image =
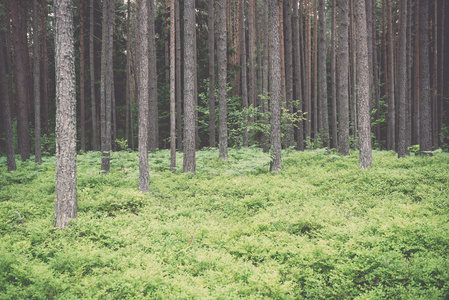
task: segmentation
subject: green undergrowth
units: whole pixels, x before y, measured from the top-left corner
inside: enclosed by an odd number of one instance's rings
[[[55,192],[55,158],[47,156],[39,167],[32,161],[18,162],[18,171],[6,172],[6,157],[0,158],[0,299],[303,299],[449,299],[449,157],[445,152],[429,157],[413,156],[398,160],[394,152],[373,152],[373,169],[363,170],[358,169],[358,152],[347,158],[326,150],[299,152],[288,150],[283,151],[283,170],[277,175],[268,173],[270,156],[256,148],[229,149],[229,162],[219,161],[217,149],[207,149],[197,153],[197,175],[182,173],[182,154],[178,152],[176,173],[169,172],[169,150],[150,154],[150,193],[138,192],[138,154],[123,151],[111,154],[111,173],[105,176],[100,173],[100,153],[90,152],[78,156],[78,216],[65,231],[52,227]]]

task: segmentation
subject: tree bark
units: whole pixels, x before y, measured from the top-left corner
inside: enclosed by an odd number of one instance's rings
[[[370,76],[369,65],[367,27],[365,1],[357,1],[356,6],[355,23],[357,30],[356,38],[357,64],[358,100],[357,105],[358,115],[359,141],[360,152],[359,157],[359,167],[363,169],[372,167],[371,127],[370,112]]]
[[[80,0],[79,3],[80,25],[80,44],[79,48],[80,54],[80,124],[80,134],[81,150],[85,152],[86,151],[85,136],[85,69],[84,46],[84,0]]]
[[[263,20],[264,22],[264,26],[263,55],[263,83],[262,81],[263,89],[263,97],[262,99],[261,110],[263,114],[263,118],[262,122],[266,125],[268,124],[268,118],[265,116],[268,111],[269,95],[269,35],[269,0],[264,0],[264,16]],[[269,151],[269,137],[265,131],[262,134],[262,146],[265,153]]]
[[[34,96],[35,124],[34,132],[35,138],[35,164],[42,164],[41,147],[41,109],[40,70],[40,51],[39,38],[38,5],[37,0],[33,0],[33,92]]]
[[[217,46],[218,78],[219,115],[219,158],[224,161],[228,161],[228,152],[227,113],[226,85],[227,67],[227,55],[226,38],[227,34],[225,30],[226,26],[226,0],[219,0],[218,4],[219,6],[217,13],[217,29],[219,29],[218,34]]]
[[[182,140],[183,136],[182,129],[182,89],[181,74],[182,76],[181,58],[182,54],[181,49],[181,37],[180,17],[179,0],[175,0],[175,14],[176,22],[175,20],[176,42],[175,40],[176,48],[176,76],[176,99],[177,121],[176,119],[177,125],[177,149],[182,151]]]
[[[248,99],[247,71],[246,50],[246,45],[245,22],[244,14],[245,8],[245,0],[239,0],[240,2],[239,18],[241,38],[240,36],[240,44],[241,56],[240,54],[241,62],[241,86],[243,109],[247,110],[249,106]],[[248,124],[248,118],[244,115],[242,132],[243,138],[243,147],[248,147],[248,132],[247,128]]]
[[[388,88],[388,106],[387,129],[387,150],[396,150],[396,134],[395,101],[395,90],[394,61],[394,37],[393,28],[392,13],[391,0],[387,0],[387,7],[388,29],[388,82],[387,80]]]
[[[339,83],[339,100],[338,98],[339,106],[339,152],[343,155],[349,156],[349,129],[348,84],[349,63],[348,46],[348,18],[349,0],[342,0],[340,3],[340,46],[339,48],[340,52]]]
[[[277,173],[282,170],[281,155],[281,73],[280,42],[279,5],[279,0],[269,0],[270,6],[269,20],[270,24],[270,37],[271,41],[270,46],[270,78],[271,112],[271,145],[272,155],[270,167],[270,172]]]
[[[176,172],[176,123],[175,90],[175,34],[175,0],[170,0],[170,151],[171,161],[170,168],[171,172]]]
[[[215,122],[215,35],[215,31],[214,20],[215,22],[214,13],[214,0],[208,0],[208,31],[209,53],[209,147],[216,147]]]
[[[285,6],[284,29],[285,27],[285,49],[286,65],[285,69],[286,81],[285,85],[286,87],[286,107],[289,113],[293,115],[293,58],[292,54],[293,50],[292,45],[292,0],[284,0]],[[294,145],[294,132],[293,123],[288,119],[287,138],[287,146],[290,147]]]
[[[129,143],[130,139],[130,126],[133,126],[130,123],[130,114],[132,114],[131,90],[131,52],[130,17],[130,0],[127,0],[127,6],[126,29],[126,98],[125,127],[125,138]]]
[[[138,145],[139,153],[139,190],[145,192],[149,191],[149,186],[150,178],[149,174],[148,151],[149,107],[149,90],[148,88],[150,79],[149,58],[149,39],[151,39],[149,32],[149,24],[148,20],[151,14],[150,7],[151,0],[138,0],[137,18],[139,26],[138,29],[138,34],[139,40],[137,52],[138,54],[138,85],[139,83],[138,92],[138,120],[139,126],[138,137],[139,141]]]
[[[56,81],[56,100],[57,104],[56,115],[56,180],[55,193],[56,195],[54,217],[55,215],[54,226],[63,228],[70,224],[70,219],[75,219],[77,216],[77,182],[76,159],[76,89],[73,29],[72,0],[54,0],[55,26],[55,59]]]
[[[194,0],[185,0],[184,3],[184,79],[184,150],[183,173],[196,173],[195,148],[195,100],[196,96],[194,90],[195,80],[194,80],[196,64],[195,63],[195,49],[194,45],[195,31],[195,13]]]
[[[415,0],[415,37],[414,41],[415,45],[414,50],[414,107],[414,118],[413,129],[412,144],[420,144],[420,73],[419,75],[420,69],[419,65],[420,53],[419,55],[420,49],[420,28],[421,26],[419,20],[420,16],[419,9],[419,0]]]
[[[49,108],[48,81],[48,65],[47,42],[47,38],[46,34],[47,32],[46,23],[47,11],[46,7],[47,5],[45,0],[42,0],[41,6],[42,6],[41,32],[42,42],[42,101],[43,109],[42,116],[43,118],[42,122],[44,126],[45,133],[48,137],[49,133],[49,119],[48,112]]]
[[[327,52],[326,29],[325,0],[319,0],[319,71],[318,69],[319,77],[319,100],[320,108],[319,112],[320,118],[320,134],[322,130],[322,140],[325,147],[329,147],[329,131],[328,110],[327,87],[327,83],[326,60]]]
[[[337,91],[336,68],[336,32],[337,28],[336,21],[336,0],[332,0],[332,17],[331,40],[331,72],[332,106],[332,139],[331,148],[338,149],[337,116]]]
[[[429,49],[428,47],[429,43],[428,32],[429,24],[428,17],[429,5],[428,1],[419,0],[420,22],[419,34],[420,38],[419,61],[419,72],[420,80],[419,78],[420,98],[420,151],[430,151],[432,148],[432,134],[431,111],[430,86],[429,57]]]
[[[11,100],[9,96],[6,67],[5,69],[6,64],[4,47],[3,47],[5,39],[4,38],[3,31],[0,31],[0,98],[2,103],[1,107],[3,120],[5,131],[6,145],[7,165],[8,171],[12,171],[16,170],[16,166],[14,148],[14,144],[12,127],[11,104]]]
[[[28,108],[27,73],[26,59],[23,56],[24,51],[23,39],[20,35],[25,32],[22,28],[22,19],[25,18],[25,14],[21,4],[17,1],[9,1],[10,5],[12,24],[12,31],[14,50],[15,82],[18,108],[17,119],[17,124],[18,146],[22,161],[25,161],[30,158],[30,145],[28,117]]]
[[[313,9],[314,23],[315,21],[313,48],[313,123],[314,139],[316,143],[317,142],[322,139],[317,137],[319,137],[318,118],[319,120],[318,109],[319,105],[318,90],[318,23],[317,4],[318,0],[311,0],[315,2],[314,3]]]
[[[302,117],[302,105],[303,101],[302,92],[302,73],[301,62],[300,39],[299,12],[298,1],[294,0],[293,3],[293,31],[294,53],[294,63],[295,83],[294,83],[296,99],[299,104],[297,108],[297,113],[298,111],[300,117]],[[303,138],[304,134],[302,125],[304,121],[300,120],[297,125],[298,126],[297,135],[297,146],[298,150],[304,150],[304,143]]]
[[[148,24],[149,44],[149,102],[149,151],[152,152],[156,151],[158,147],[159,134],[158,129],[158,110],[157,67],[157,58],[155,36],[155,24],[154,15],[155,17],[154,1],[149,1],[149,14],[147,20]],[[145,86],[144,84],[139,86]]]
[[[100,146],[98,134],[98,125],[96,104],[95,81],[95,71],[94,40],[94,0],[90,0],[90,19],[89,48],[90,77],[90,81],[91,113],[92,136],[93,150],[95,151],[100,151]]]
[[[399,92],[399,128],[398,157],[401,158],[405,157],[408,153],[407,152],[406,138],[407,130],[407,109],[408,105],[407,96],[407,63],[406,58],[407,54],[406,49],[407,51],[407,0],[400,0],[400,22],[399,26],[398,57],[398,66],[399,82],[398,86]]]

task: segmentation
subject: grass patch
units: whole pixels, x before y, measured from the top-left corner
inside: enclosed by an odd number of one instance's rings
[[[33,161],[18,162],[18,172],[6,172],[6,157],[0,158],[0,299],[77,299],[82,298],[149,299],[261,299],[374,299],[381,298],[404,299],[445,299],[449,296],[449,155],[440,152],[432,157],[409,157],[398,160],[393,152],[373,152],[374,168],[360,171],[356,152],[346,157],[321,150],[301,152],[283,151],[283,169],[277,176],[269,173],[269,155],[256,148],[229,149],[229,162],[218,161],[218,149],[207,149],[197,153],[197,176],[182,173],[182,154],[178,152],[176,173],[169,172],[169,150],[150,153],[150,193],[138,193],[138,153],[116,152],[111,154],[111,172],[106,177],[100,174],[100,152],[90,152],[78,156],[78,217],[65,231],[53,228],[55,157],[45,158],[42,165],[36,167]],[[18,211],[24,223],[19,222]]]

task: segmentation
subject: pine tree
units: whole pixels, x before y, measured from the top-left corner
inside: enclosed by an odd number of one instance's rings
[[[217,23],[218,37],[217,44],[218,82],[219,111],[219,158],[224,161],[228,161],[228,152],[227,113],[226,84],[227,69],[226,40],[227,34],[225,30],[226,26],[226,0],[221,0],[218,2],[217,17]]]

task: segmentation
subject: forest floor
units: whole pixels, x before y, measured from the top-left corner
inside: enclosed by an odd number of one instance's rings
[[[168,149],[150,154],[150,193],[138,192],[138,154],[124,151],[112,153],[110,175],[100,175],[100,152],[90,152],[78,156],[78,216],[66,230],[53,228],[53,215],[55,196],[55,157],[44,157],[42,165],[36,167],[33,161],[18,162],[18,171],[6,172],[6,157],[0,158],[0,299],[243,299],[449,299],[449,155],[443,152],[430,157],[409,157],[398,160],[396,153],[373,151],[373,169],[363,170],[358,169],[358,152],[352,152],[349,158],[323,150],[299,152],[288,150],[283,151],[283,170],[277,176],[268,173],[270,157],[257,148],[229,149],[229,162],[219,162],[217,149],[208,149],[197,152],[197,175],[169,172],[170,161]],[[178,153],[177,165],[182,167],[182,154]]]

